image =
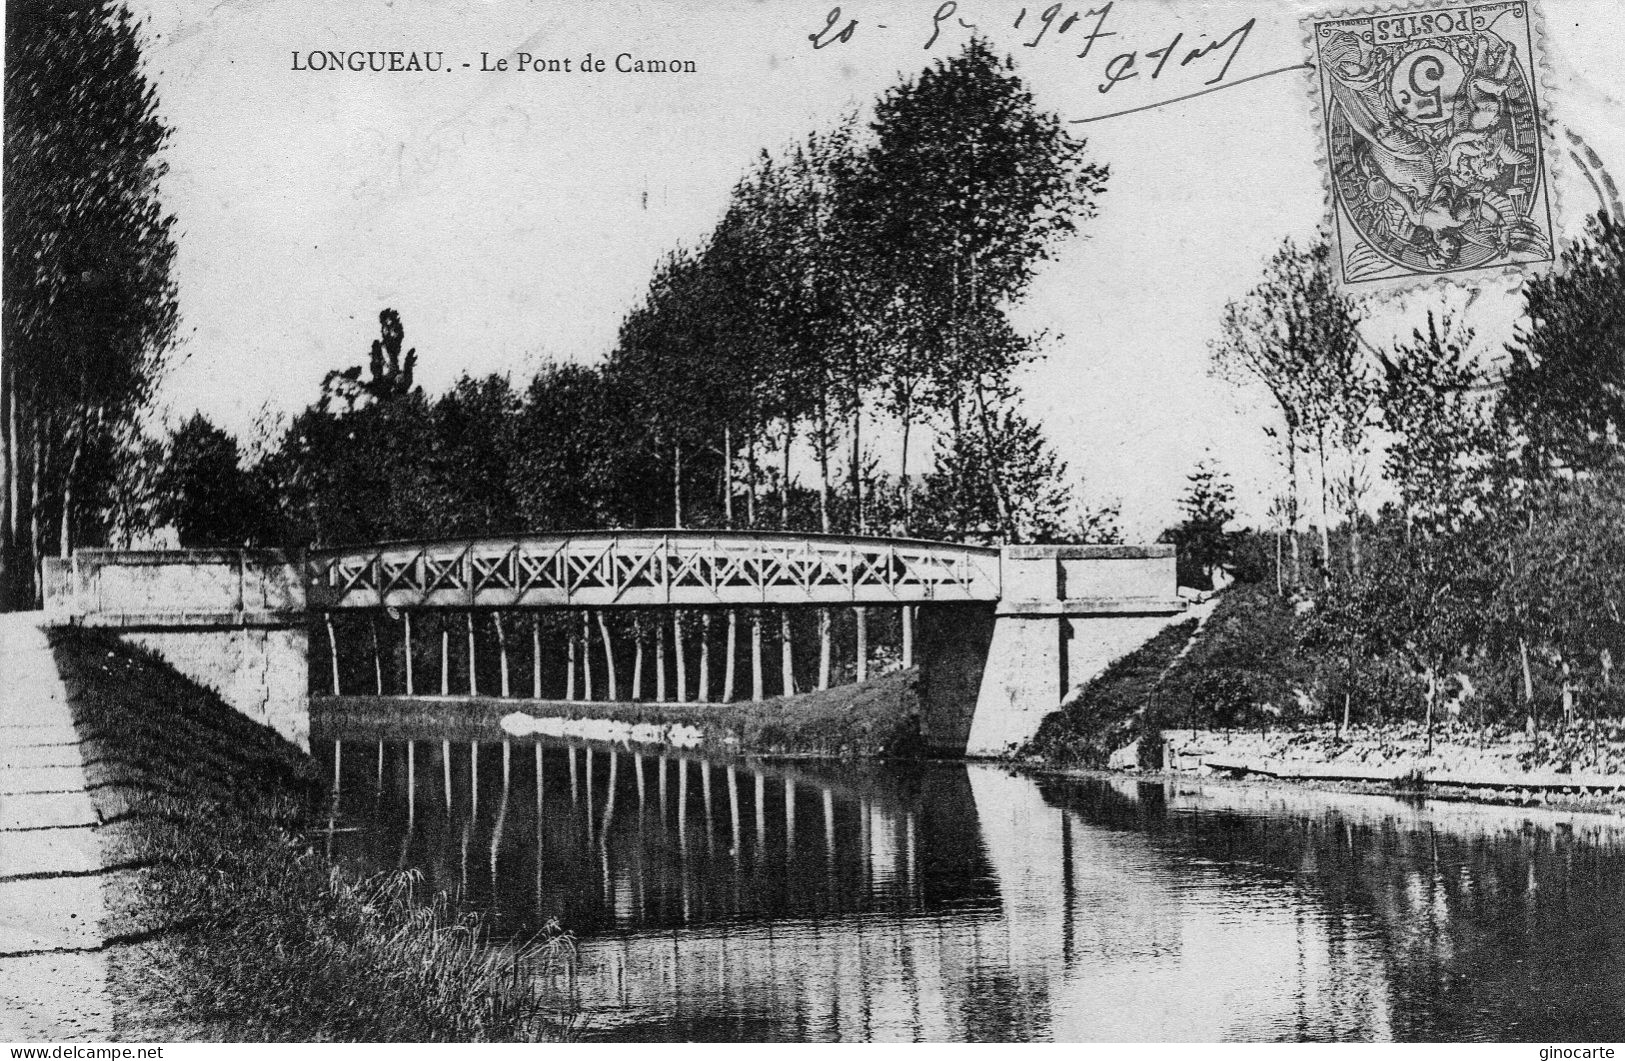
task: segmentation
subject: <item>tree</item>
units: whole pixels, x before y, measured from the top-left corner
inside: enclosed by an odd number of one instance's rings
[[[491,502],[475,510],[467,505],[467,477],[480,476],[484,485],[505,482],[505,471],[491,472],[490,462],[462,449],[463,435],[456,425],[484,414],[474,409],[463,415],[463,405],[478,403],[492,394],[500,405],[505,379],[486,386],[466,379],[459,382],[460,391],[442,399],[443,408],[433,408],[414,381],[416,349],[401,353],[405,332],[397,312],[387,308],[380,313],[380,337],[372,342],[366,379],[361,366],[330,372],[323,378],[320,398],[291,422],[277,447],[251,471],[270,503],[276,538],[288,546],[329,545],[450,533],[468,519],[483,527],[495,508],[511,520],[512,504],[499,488]],[[500,417],[489,424],[499,448],[506,423]]]
[[[363,380],[361,366],[329,371],[322,381],[322,394],[317,407],[323,411],[329,411],[336,402],[342,403],[346,413],[376,401],[387,401],[405,396],[412,392],[416,361],[416,348],[408,349],[403,360],[401,352],[405,332],[399,314],[387,306],[379,315],[381,336],[371,343],[368,364],[369,377]]]
[[[98,446],[108,446],[149,396],[176,326],[172,223],[159,204],[158,185],[167,169],[159,156],[170,132],[157,113],[156,92],[142,71],[138,25],[121,3],[37,0],[11,6],[6,21],[5,108],[3,369],[0,373],[0,508],[0,605],[13,608],[38,595],[34,576],[39,556],[72,549],[84,511],[86,456]],[[57,542],[48,542],[48,523],[57,523]]]
[[[230,547],[259,542],[264,534],[261,502],[242,466],[238,441],[197,413],[171,434],[159,476],[157,518],[175,526],[182,547]]]
[[[1221,337],[1212,346],[1213,364],[1218,373],[1235,381],[1259,384],[1269,395],[1280,418],[1280,427],[1266,428],[1280,443],[1286,481],[1284,527],[1290,542],[1293,586],[1302,584],[1301,550],[1298,540],[1300,485],[1298,457],[1307,445],[1321,458],[1322,510],[1322,563],[1329,566],[1325,447],[1335,420],[1337,380],[1355,358],[1357,312],[1351,302],[1336,290],[1330,275],[1330,252],[1324,240],[1302,249],[1288,238],[1266,266],[1264,276],[1242,301],[1227,304],[1221,324]]]
[[[515,533],[519,530],[517,506],[510,484],[515,480],[510,467],[515,454],[512,428],[521,404],[507,377],[493,374],[479,379],[463,376],[432,405],[433,441],[431,453],[423,455],[432,470],[436,496],[445,499],[441,510],[427,514],[419,535],[468,536]]]
[[[115,548],[133,548],[164,521],[159,512],[165,500],[160,490],[167,463],[168,449],[164,440],[153,437],[137,422],[127,422],[109,446],[98,449],[97,455],[106,465],[105,470],[96,469],[86,475],[86,481],[105,483],[100,501],[98,519],[106,530],[106,545]],[[255,495],[263,500],[265,495],[254,486]]]
[[[1180,502],[1186,518],[1163,536],[1177,547],[1180,584],[1203,589],[1213,589],[1213,575],[1229,561],[1232,551],[1232,534],[1225,529],[1235,516],[1233,487],[1228,477],[1209,456],[1205,456],[1187,477],[1189,485]]]
[[[1333,437],[1338,463],[1331,485],[1332,496],[1342,510],[1348,545],[1348,571],[1351,577],[1359,577],[1362,565],[1362,539],[1363,505],[1372,485],[1371,458],[1372,454],[1371,425],[1380,401],[1381,389],[1377,379],[1368,372],[1364,362],[1357,362],[1349,368],[1349,374],[1332,394]],[[1329,473],[1323,465],[1323,477]]]
[[[917,378],[924,376],[922,392],[931,406],[947,413],[955,451],[969,419],[987,450],[995,448],[995,402],[1012,369],[1030,349],[1010,329],[1003,313],[1024,297],[1037,268],[1058,240],[1095,212],[1095,199],[1105,191],[1107,169],[1084,160],[1085,142],[1072,138],[1057,116],[1039,111],[1008,57],[1000,59],[987,40],[976,36],[958,53],[888,91],[876,106],[872,143],[856,174],[849,205],[864,267],[872,272],[891,332],[881,341],[896,353],[888,367],[888,394],[906,429],[914,414]],[[999,462],[981,463],[1004,537],[1015,537],[1014,487],[998,478]],[[931,354],[923,366],[917,355],[921,346]]]
[[[1480,552],[1497,564],[1498,583],[1487,610],[1494,636],[1493,650],[1517,660],[1529,729],[1535,730],[1540,720],[1534,673],[1545,661],[1555,668],[1564,693],[1564,721],[1573,722],[1575,689],[1580,676],[1590,673],[1610,685],[1613,663],[1625,643],[1621,608],[1625,606],[1625,479],[1617,469],[1578,479],[1558,479],[1536,484],[1518,509],[1507,513],[1489,527],[1474,528]]]
[[[508,487],[515,499],[519,524],[529,531],[554,531],[658,523],[665,510],[646,505],[649,499],[658,498],[665,478],[645,460],[629,459],[621,404],[601,368],[568,364],[544,365],[525,390],[522,406],[514,417]]]
[[[1486,515],[1492,492],[1498,488],[1499,459],[1507,452],[1491,395],[1482,387],[1482,376],[1472,349],[1475,333],[1447,317],[1440,321],[1429,312],[1426,330],[1416,329],[1409,342],[1400,346],[1387,368],[1387,379],[1380,397],[1382,422],[1393,437],[1384,458],[1384,471],[1399,493],[1407,532],[1429,534],[1459,528]]]
[[[1402,659],[1423,685],[1422,707],[1430,753],[1443,676],[1486,638],[1492,620],[1492,603],[1497,584],[1493,559],[1472,536],[1454,534],[1409,538],[1391,534],[1379,540],[1361,574],[1327,593],[1311,622],[1320,628],[1322,640],[1334,643],[1351,671],[1356,647],[1367,659]]]
[[[1096,542],[1116,532],[1111,512],[1086,510],[1062,460],[1047,441],[1041,427],[1031,422],[1009,401],[995,397],[990,416],[993,429],[988,437],[977,433],[942,437],[935,467],[925,478],[919,503],[923,531],[929,535],[985,542],[1050,542],[1070,540],[1083,532]],[[1013,507],[1002,509],[991,484],[1007,483]]]
[[[1525,321],[1509,349],[1512,359],[1505,381],[1504,409],[1527,443],[1527,460],[1533,474],[1550,468],[1581,471],[1617,464],[1625,453],[1625,224],[1604,213],[1591,219],[1586,237],[1565,251],[1559,268],[1527,283],[1525,299]]]

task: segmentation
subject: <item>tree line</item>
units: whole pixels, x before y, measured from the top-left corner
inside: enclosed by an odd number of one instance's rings
[[[727,527],[1013,541],[1113,534],[1111,510],[1090,510],[1043,432],[1021,412],[1014,376],[1046,339],[1021,333],[1008,318],[1051,250],[1095,213],[1108,176],[1054,115],[1041,111],[1007,59],[977,39],[883,94],[865,125],[854,114],[777,152],[763,151],[735,185],[713,230],[663,256],[603,362],[549,364],[520,385],[504,375],[462,378],[437,398],[423,393],[400,315],[386,308],[366,364],[327,374],[320,396],[248,460],[239,442],[200,417],[185,423],[154,454],[153,521],[174,523],[184,544],[326,545],[397,538],[615,527]]]
[[[120,470],[126,452],[137,445],[139,417],[149,401],[177,327],[176,292],[169,272],[174,257],[173,218],[162,209],[157,188],[166,171],[160,152],[170,133],[158,114],[156,93],[142,70],[139,25],[120,4],[39,0],[10,6],[5,28],[4,303],[0,323],[0,609],[28,606],[38,600],[38,559],[106,538],[132,504]]]
[[[0,604],[19,608],[39,600],[39,561],[83,545],[126,544],[170,523],[184,544],[324,545],[405,537],[627,526],[747,527],[1005,540],[1114,535],[1112,508],[1091,509],[1039,427],[1022,414],[1014,376],[1048,339],[1019,332],[1008,318],[1048,253],[1096,212],[1108,176],[1054,115],[1040,111],[1009,61],[980,39],[888,90],[861,124],[854,113],[778,152],[764,151],[737,183],[712,231],[664,256],[602,362],[548,364],[528,380],[463,377],[439,397],[423,393],[400,315],[386,308],[366,363],[326,374],[318,398],[291,420],[244,441],[195,416],[158,438],[143,426],[177,328],[173,223],[158,201],[168,130],[141,67],[139,27],[119,3],[40,5],[40,17],[7,22],[5,356],[0,372]]]
[[[1283,245],[1252,292],[1228,306],[1213,351],[1217,372],[1267,393],[1277,415],[1267,429],[1277,445],[1280,475],[1268,539],[1252,538],[1252,564],[1294,608],[1293,637],[1257,662],[1266,686],[1236,693],[1254,704],[1291,702],[1291,685],[1319,715],[1417,718],[1431,735],[1443,711],[1466,712],[1475,723],[1527,729],[1620,714],[1615,669],[1625,645],[1625,258],[1625,225],[1600,214],[1550,273],[1524,281],[1522,320],[1511,340],[1493,348],[1458,316],[1429,313],[1405,341],[1378,347],[1360,334],[1368,307],[1332,286],[1325,245]],[[1209,470],[1193,479],[1180,541],[1221,567],[1237,537],[1225,529],[1230,497]],[[1264,543],[1274,546],[1270,563],[1256,563]]]

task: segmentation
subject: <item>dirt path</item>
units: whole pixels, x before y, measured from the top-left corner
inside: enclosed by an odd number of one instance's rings
[[[99,821],[87,793],[83,758],[64,689],[42,624],[42,612],[0,614],[0,1042],[58,1043],[112,1038],[113,1016],[108,995]]]

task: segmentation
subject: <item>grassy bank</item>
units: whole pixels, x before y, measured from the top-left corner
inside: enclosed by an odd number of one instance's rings
[[[104,862],[121,870],[108,876],[108,901],[126,942],[110,951],[110,985],[122,1039],[257,1041],[524,1041],[557,1037],[559,1023],[541,1004],[532,975],[551,961],[554,949],[539,944],[523,948],[489,946],[479,923],[414,894],[412,877],[357,882],[334,868],[312,846],[325,798],[314,765],[306,756],[152,658],[109,637],[76,629],[53,632],[53,646],[84,748],[91,793],[103,820]]]
[[[1616,718],[1555,717],[1537,733],[1497,720],[1485,699],[1500,692],[1491,682],[1476,699],[1441,707],[1430,734],[1414,708],[1424,691],[1420,677],[1370,667],[1350,684],[1333,662],[1335,648],[1306,635],[1314,614],[1299,615],[1267,586],[1243,585],[1229,590],[1193,639],[1193,622],[1176,625],[1111,666],[1062,709],[1048,717],[1024,753],[1055,766],[1106,767],[1112,753],[1139,740],[1137,761],[1144,768],[1163,768],[1164,734],[1175,740],[1182,759],[1287,777],[1319,773],[1392,779],[1429,778],[1437,789],[1462,778],[1464,791],[1480,792],[1493,788],[1608,788],[1625,770],[1625,724]]]
[[[501,717],[516,711],[539,717],[605,720],[637,724],[693,726],[703,734],[701,748],[710,753],[849,758],[897,758],[922,754],[917,669],[894,671],[862,683],[757,702],[685,703],[542,701],[493,697],[316,697],[313,706],[313,724],[321,728],[336,727],[351,735],[398,735],[421,726],[425,733],[475,738],[495,733]]]

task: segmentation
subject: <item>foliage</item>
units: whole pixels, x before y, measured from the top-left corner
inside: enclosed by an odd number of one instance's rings
[[[1540,467],[1582,471],[1618,464],[1625,439],[1625,223],[1601,213],[1591,220],[1586,238],[1564,251],[1559,269],[1530,281],[1525,291],[1526,320],[1510,350],[1513,359],[1505,381],[1505,412],[1527,441],[1527,460]]]
[[[626,429],[614,391],[604,373],[577,365],[548,365],[538,372],[527,388],[510,424],[509,489],[515,502],[517,523],[527,529],[540,532],[639,524],[658,517],[637,508],[638,500],[658,496],[661,478],[644,463],[623,461],[624,446],[613,444],[618,432]]]
[[[1040,427],[1009,406],[992,410],[990,436],[967,433],[942,439],[934,468],[925,478],[920,493],[915,525],[927,536],[983,541],[1049,542],[1074,539],[1092,516],[1080,510],[1078,495],[1067,480],[1066,467],[1047,442]],[[999,481],[1009,487],[1010,499],[1006,525],[1001,529],[993,485]],[[1108,533],[1109,521],[1101,521],[1095,533]]]
[[[1178,584],[1202,589],[1213,589],[1215,572],[1231,563],[1234,534],[1226,529],[1235,517],[1233,488],[1228,477],[1210,457],[1204,457],[1187,477],[1189,485],[1180,503],[1185,515],[1181,523],[1165,532],[1163,540],[1176,545]]]
[[[1456,531],[1487,515],[1495,500],[1491,495],[1500,482],[1498,462],[1507,450],[1492,398],[1482,387],[1482,375],[1471,351],[1475,334],[1447,317],[1440,321],[1429,312],[1425,331],[1417,328],[1409,342],[1400,346],[1389,368],[1380,401],[1383,424],[1393,437],[1384,460],[1384,472],[1397,491],[1407,526],[1428,534]]]
[[[851,115],[777,154],[764,151],[734,187],[722,217],[706,236],[661,258],[642,300],[625,315],[609,356],[598,365],[548,365],[519,386],[504,378],[462,379],[435,398],[414,385],[417,357],[398,312],[385,308],[367,363],[327,373],[319,399],[289,424],[249,477],[272,503],[257,538],[267,544],[304,545],[583,527],[726,526],[1034,541],[1116,533],[1111,509],[1090,510],[1039,426],[1022,415],[1010,372],[1033,354],[1037,339],[1017,333],[1007,316],[1054,245],[1093,212],[1106,178],[1055,116],[1040,112],[1011,66],[979,40],[885,94],[867,131]],[[904,457],[894,477],[878,470],[871,431],[897,430]],[[909,450],[926,430],[934,440],[934,465],[922,475],[908,464]],[[811,446],[817,487],[799,483],[798,447]],[[198,477],[178,468],[170,480],[208,492]],[[206,509],[216,501],[202,495],[174,510]]]
[[[157,487],[156,518],[176,527],[182,547],[237,547],[263,536],[265,520],[261,499],[250,476],[242,469],[238,442],[198,413],[174,431],[169,440]]]
[[[401,352],[405,333],[399,314],[390,307],[380,311],[380,337],[371,343],[368,365],[369,378],[361,379],[362,366],[330,371],[322,380],[322,395],[318,407],[325,412],[336,402],[342,403],[347,413],[372,401],[387,401],[405,396],[412,392],[416,360],[416,348],[408,349],[403,360]]]
[[[1325,504],[1319,529],[1324,558],[1340,544],[1348,564],[1327,564],[1319,585],[1281,578],[1276,599],[1254,586],[1233,589],[1194,651],[1158,686],[1156,715],[1164,725],[1184,711],[1198,724],[1219,726],[1318,719],[1404,722],[1429,736],[1450,719],[1534,733],[1527,760],[1565,764],[1575,728],[1622,702],[1613,667],[1624,648],[1625,474],[1618,466],[1618,292],[1625,283],[1625,243],[1615,222],[1600,218],[1554,273],[1526,286],[1526,315],[1503,383],[1487,378],[1472,330],[1457,319],[1433,316],[1389,352],[1374,351],[1380,376],[1355,354],[1357,307],[1337,303],[1320,277],[1323,253],[1283,247],[1249,298],[1228,307],[1215,357],[1220,371],[1271,390],[1285,426],[1286,483],[1275,555],[1256,531],[1239,539],[1237,568],[1256,578],[1298,541],[1296,453],[1319,452],[1322,439],[1344,452],[1318,470],[1324,498],[1333,467],[1343,526],[1334,528]],[[1229,499],[1203,478],[1186,497],[1187,521],[1168,536],[1183,543],[1218,524]],[[1369,427],[1374,412],[1384,430],[1380,469],[1397,501],[1373,516],[1360,505],[1362,467],[1375,448]],[[1342,388],[1321,371],[1330,365],[1350,378]],[[1326,415],[1332,429],[1319,436],[1317,415]]]
[[[1093,213],[1107,181],[1107,169],[1084,160],[1085,143],[1072,139],[1056,116],[1037,111],[1029,90],[983,38],[975,37],[959,52],[889,90],[876,106],[873,144],[857,168],[849,203],[859,259],[873,278],[864,288],[880,292],[881,349],[892,354],[886,366],[894,406],[907,421],[917,400],[949,417],[948,453],[963,454],[967,427],[979,434],[984,453],[995,451],[1000,428],[997,401],[1014,367],[1030,355],[1031,343],[1011,330],[1004,311],[1024,296],[1037,267],[1055,243]],[[1009,541],[1020,535],[1019,490],[997,460],[962,461],[947,471],[983,475],[995,533]],[[962,499],[984,491],[981,483],[954,488]]]
[[[4,195],[4,356],[0,384],[0,607],[23,606],[38,592],[32,581],[39,557],[67,552],[76,540],[95,540],[106,532],[91,501],[104,499],[117,462],[108,458],[149,396],[176,328],[172,225],[157,196],[166,168],[160,157],[170,131],[158,116],[156,95],[142,68],[139,25],[121,3],[41,0],[17,8],[6,21]]]
[[[1239,384],[1259,386],[1268,394],[1280,423],[1265,430],[1278,444],[1284,471],[1282,522],[1291,547],[1291,585],[1303,584],[1298,531],[1300,515],[1300,455],[1307,448],[1318,457],[1321,489],[1322,567],[1330,568],[1328,536],[1329,446],[1352,438],[1357,446],[1365,428],[1362,401],[1364,371],[1357,348],[1359,308],[1336,288],[1331,276],[1329,247],[1323,240],[1303,249],[1288,238],[1267,264],[1260,282],[1243,299],[1226,305],[1219,338],[1212,345],[1213,367],[1218,374]]]

